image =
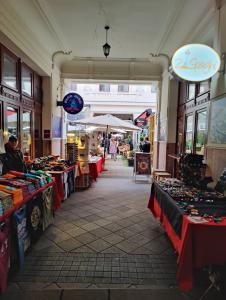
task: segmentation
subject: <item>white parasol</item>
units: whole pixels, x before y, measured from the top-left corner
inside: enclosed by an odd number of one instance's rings
[[[98,126],[105,126],[109,128],[119,128],[128,131],[137,131],[141,130],[140,128],[127,121],[123,120],[109,114],[105,114],[107,115],[102,115],[88,118],[77,120],[73,122],[70,123],[71,125],[76,124],[80,124]]]
[[[112,115],[108,114],[104,115],[102,115],[94,117],[87,118],[74,121],[71,125],[75,124],[80,124],[98,126],[105,126],[106,128],[106,135],[107,137],[108,130],[111,129],[117,129],[117,128],[128,131],[138,131],[142,130],[138,127],[129,122],[118,118]],[[105,156],[105,150],[107,149],[104,149],[104,158]]]

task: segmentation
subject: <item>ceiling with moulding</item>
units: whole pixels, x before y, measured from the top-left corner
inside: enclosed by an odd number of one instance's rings
[[[105,42],[105,32],[104,28],[105,24],[109,25],[108,39],[111,46],[111,50],[110,54],[111,58],[147,58],[150,52],[156,53],[163,52],[169,54],[185,40],[200,24],[203,19],[207,17],[213,10],[215,1],[209,0],[113,0],[45,0],[45,8],[49,7],[48,16],[53,15],[49,18],[54,21],[57,26],[56,30],[60,36],[64,36],[65,46],[73,51],[73,55],[79,57],[103,57],[103,53],[102,46]],[[44,0],[39,0],[38,3],[44,3]],[[59,34],[57,29],[61,29]]]
[[[175,49],[187,42],[197,41],[211,44],[213,39],[213,24],[215,8],[215,1],[211,0],[100,0],[5,0],[0,0],[4,7],[3,14],[7,11],[13,13],[13,19],[5,18],[15,32],[11,36],[15,44],[19,43],[20,34],[24,42],[24,48],[27,55],[32,57],[32,51],[29,42],[34,47],[42,49],[41,54],[51,61],[52,53],[61,50],[72,50],[72,55],[68,57],[61,56],[57,57],[64,69],[68,69],[68,59],[76,60],[80,58],[86,58],[90,61],[105,60],[102,47],[105,42],[105,31],[104,27],[107,23],[110,27],[108,35],[108,41],[111,46],[111,50],[109,58],[114,65],[116,61],[141,60],[149,60],[149,53],[164,53],[171,56]],[[6,27],[0,20],[0,30],[7,31]]]

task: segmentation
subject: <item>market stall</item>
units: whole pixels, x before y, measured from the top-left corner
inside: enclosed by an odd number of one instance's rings
[[[183,182],[176,179],[166,179],[161,181],[153,182],[148,206],[155,217],[159,219],[168,235],[175,249],[178,253],[177,266],[178,264],[177,274],[177,278],[180,288],[184,290],[188,290],[192,288],[193,284],[193,269],[216,264],[222,264],[226,263],[226,245],[225,241],[226,231],[226,199],[223,194],[216,191],[204,190],[183,184]]]
[[[73,165],[64,169],[63,171],[48,171],[48,173],[52,175],[55,179],[56,180],[56,184],[61,201],[65,200],[66,199],[70,196],[70,194],[74,192],[75,188],[75,177],[76,171],[75,173],[76,167],[77,166]]]
[[[0,177],[0,248],[1,252],[0,261],[1,268],[0,277],[0,291],[4,291],[7,286],[7,280],[9,269],[15,269],[18,267],[22,267],[24,262],[26,253],[38,239],[46,228],[53,222],[54,211],[60,204],[60,199],[57,192],[55,179],[50,175],[42,171],[32,171],[28,173],[23,173],[12,171]]]
[[[61,200],[62,201],[68,198],[75,190],[75,177],[77,173],[76,170],[77,166],[73,161],[60,159],[58,157],[52,156],[46,156],[48,157],[44,157],[36,159],[32,162],[32,164],[31,168],[35,170],[42,170],[50,174],[55,178],[56,182],[56,188],[58,192],[58,194]]]
[[[95,156],[89,159],[89,174],[92,179],[96,181],[100,174],[103,170],[104,160],[104,158]]]

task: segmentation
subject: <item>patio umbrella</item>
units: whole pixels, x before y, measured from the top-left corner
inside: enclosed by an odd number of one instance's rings
[[[108,133],[108,130],[113,128],[116,129],[118,128],[123,130],[130,131],[137,131],[141,130],[140,128],[124,120],[118,118],[112,115],[108,114],[104,115],[102,115],[94,117],[87,118],[78,120],[73,122],[75,124],[80,124],[98,126],[106,126],[106,137]],[[106,147],[104,147],[104,159],[105,157]]]
[[[120,119],[112,115],[108,114],[104,115],[102,115],[88,118],[77,120],[73,122],[70,123],[73,124],[80,124],[98,126],[105,126],[109,128],[119,128],[128,131],[136,131],[141,130],[140,128],[132,124],[127,121]]]

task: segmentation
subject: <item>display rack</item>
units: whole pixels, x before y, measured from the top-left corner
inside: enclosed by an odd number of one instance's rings
[[[74,163],[78,161],[78,145],[75,141],[74,143],[66,143],[65,147],[66,159]]]
[[[76,178],[76,185],[75,183],[76,188],[87,188],[90,186],[89,171],[89,139],[88,135],[84,134],[80,134],[80,136],[78,137],[76,137],[76,142],[78,146],[78,155],[77,162],[78,162],[81,173],[81,175],[80,176]]]

